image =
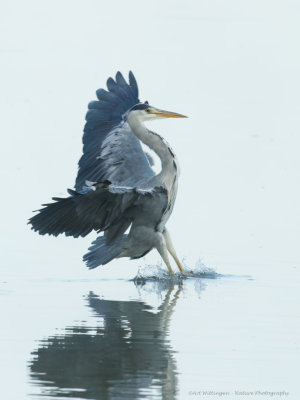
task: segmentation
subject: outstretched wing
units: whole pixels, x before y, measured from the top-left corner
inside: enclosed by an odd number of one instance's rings
[[[114,184],[136,186],[142,179],[150,177],[154,175],[147,156],[143,150],[140,141],[132,132],[129,126],[123,119],[123,115],[132,107],[139,102],[138,95],[138,89],[136,81],[132,72],[129,73],[129,85],[125,80],[120,72],[118,72],[114,81],[111,77],[107,81],[107,85],[108,91],[99,88],[96,93],[99,100],[89,103],[84,130],[83,141],[83,154],[79,162],[79,169],[75,185],[76,190],[81,190],[85,185],[85,181],[100,182],[107,180]]]
[[[33,216],[29,221],[33,230],[37,231],[42,235],[47,234],[56,236],[63,233],[67,236],[84,237],[93,230],[102,231],[106,231],[106,237],[107,243],[112,241],[124,233],[134,218],[145,208],[147,209],[152,208],[151,218],[156,219],[157,225],[167,205],[167,197],[166,190],[161,187],[156,187],[150,190],[145,190],[127,187],[121,187],[110,185],[99,184],[85,193],[81,193],[71,190],[67,190],[71,196],[67,198],[53,198],[55,202],[44,205],[37,215]],[[153,202],[155,202],[155,208],[153,208]]]

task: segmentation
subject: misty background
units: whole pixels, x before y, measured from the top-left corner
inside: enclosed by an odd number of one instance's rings
[[[1,84],[2,144],[1,149],[2,203],[2,264],[8,272],[27,274],[32,270],[46,274],[67,272],[101,276],[101,270],[86,272],[80,258],[96,235],[82,239],[41,237],[30,231],[26,223],[32,212],[54,196],[66,194],[66,188],[73,186],[82,149],[81,139],[87,103],[95,97],[95,90],[105,86],[106,79],[120,70],[126,77],[129,70],[133,70],[139,85],[140,99],[156,106],[188,115],[190,119],[157,121],[147,124],[166,138],[178,156],[181,167],[180,185],[176,206],[168,225],[180,257],[190,258],[192,264],[198,257],[213,268],[237,268],[248,274],[252,265],[282,267],[299,263],[300,214],[299,99],[299,22],[300,3],[296,1],[201,1],[129,2],[79,1],[31,1],[2,2],[0,43],[1,59]],[[121,263],[115,262],[101,269],[110,276]],[[126,266],[134,274],[137,267],[122,259],[122,270]]]
[[[83,290],[101,294],[97,279],[130,278],[135,276],[139,266],[161,262],[155,250],[139,261],[117,260],[92,271],[88,271],[81,260],[97,233],[82,239],[42,236],[30,230],[27,221],[35,210],[55,196],[66,196],[66,189],[73,187],[82,150],[82,132],[88,102],[96,98],[95,91],[106,84],[106,79],[120,70],[127,80],[129,70],[133,70],[139,86],[140,99],[160,108],[188,115],[188,119],[155,121],[146,125],[167,139],[178,157],[181,168],[178,196],[173,213],[167,225],[179,256],[190,269],[199,261],[221,274],[245,275],[268,282],[266,288],[257,280],[258,291],[239,282],[227,286],[217,282],[207,294],[201,310],[207,319],[219,310],[224,327],[228,316],[222,319],[223,289],[226,296],[227,311],[233,306],[233,318],[244,318],[245,327],[254,322],[261,350],[272,342],[281,352],[275,361],[271,347],[267,363],[248,364],[248,337],[242,327],[233,326],[240,334],[243,368],[233,362],[232,377],[237,373],[243,385],[251,375],[256,384],[287,382],[283,389],[289,389],[296,384],[294,351],[296,326],[299,316],[296,285],[299,281],[300,195],[300,102],[299,1],[257,0],[196,0],[135,1],[68,0],[60,1],[1,1],[0,24],[1,87],[0,96],[1,118],[1,274],[0,278],[2,299],[0,313],[6,318],[1,338],[5,374],[6,398],[15,391],[11,399],[22,398],[28,373],[25,365],[37,339],[51,335],[58,326],[64,327],[86,311],[76,288],[65,283],[75,279],[89,280]],[[196,341],[180,341],[186,334],[179,329],[187,323],[186,307],[178,308],[183,312],[174,319],[174,348],[182,350],[177,357],[178,369],[184,371],[183,364],[197,371],[198,361],[194,365],[184,352],[194,353]],[[109,299],[135,297],[136,290],[114,282],[107,285]],[[193,317],[191,331],[198,332],[204,347],[209,343],[214,349],[211,333],[219,328],[209,325],[200,332],[197,320]],[[201,376],[213,379],[218,372],[209,355],[201,367]],[[253,321],[245,315],[244,305],[255,308]],[[196,378],[186,374],[186,389],[199,389],[191,384]],[[229,328],[225,343],[216,338],[221,347],[235,338]],[[262,329],[267,314],[273,321],[266,330]],[[194,295],[193,306],[198,307],[198,298]],[[286,342],[290,353],[282,346]]]

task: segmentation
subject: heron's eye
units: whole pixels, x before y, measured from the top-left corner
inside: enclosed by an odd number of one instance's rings
[[[150,109],[146,109],[146,112],[149,113],[152,111]]]

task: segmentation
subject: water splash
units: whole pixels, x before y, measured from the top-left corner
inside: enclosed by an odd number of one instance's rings
[[[180,272],[175,272],[174,275],[170,275],[167,269],[160,263],[155,265],[147,264],[143,266],[140,266],[136,275],[132,280],[137,284],[143,284],[147,282],[166,282],[177,284],[181,283],[183,280],[188,279],[198,278],[215,279],[221,276],[213,269],[208,267],[199,259],[193,268],[188,267],[185,262],[185,260],[182,261],[186,275],[181,274]]]
[[[186,265],[186,263],[184,259],[182,263],[187,274],[190,274],[192,278],[198,278],[215,279],[222,276],[219,274],[212,268],[206,266],[200,258],[192,269]]]

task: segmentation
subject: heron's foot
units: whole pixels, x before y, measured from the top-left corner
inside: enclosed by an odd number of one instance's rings
[[[194,277],[195,275],[191,272],[181,271],[181,275],[185,277]]]
[[[167,266],[169,271],[170,276],[173,277],[174,276],[174,272],[173,269],[172,269],[170,264],[168,262]]]

